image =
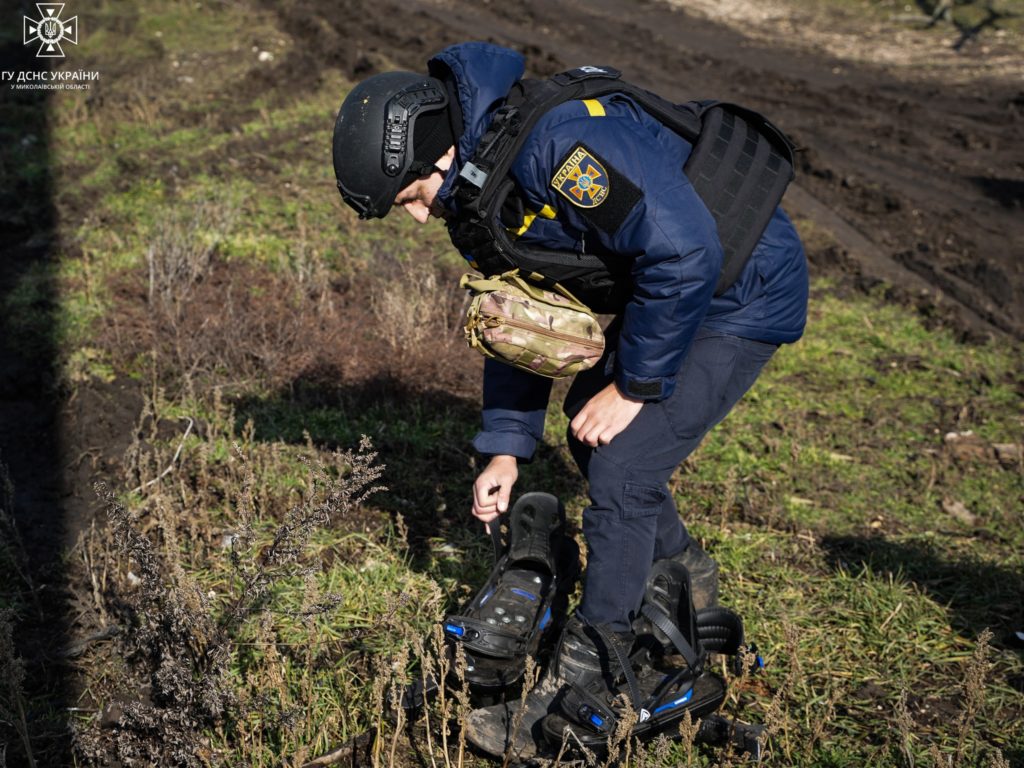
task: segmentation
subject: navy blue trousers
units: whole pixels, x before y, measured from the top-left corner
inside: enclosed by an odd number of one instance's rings
[[[778,346],[700,328],[677,376],[674,393],[663,401],[646,403],[629,426],[607,445],[592,448],[575,439],[569,429],[568,439],[571,452],[589,487],[590,504],[583,514],[583,531],[587,545],[587,564],[580,614],[591,623],[608,625],[617,632],[629,630],[632,617],[638,612],[652,561],[680,553],[691,541],[666,483],[677,467],[697,448],[706,433],[723,419],[753,383]],[[567,395],[563,409],[571,420],[591,397],[613,380],[614,350],[610,344],[601,363],[577,376]],[[608,339],[616,339],[614,324]]]

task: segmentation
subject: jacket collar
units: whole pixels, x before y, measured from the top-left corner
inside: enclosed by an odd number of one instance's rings
[[[472,156],[476,146],[489,124],[492,112],[502,105],[513,84],[523,77],[525,69],[525,58],[516,51],[487,43],[471,42],[448,47],[432,58],[428,64],[430,74],[441,79],[453,79],[463,118],[462,134],[457,143],[455,160],[438,192],[438,198],[446,207],[450,207],[452,186],[466,160]]]

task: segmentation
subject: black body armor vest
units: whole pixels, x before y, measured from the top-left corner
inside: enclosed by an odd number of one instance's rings
[[[738,278],[794,175],[793,146],[787,136],[760,114],[733,104],[711,101],[693,101],[678,105],[620,79],[619,71],[609,67],[579,67],[543,80],[523,79],[514,85],[503,106],[496,111],[472,158],[466,160],[452,190],[458,210],[447,222],[453,245],[471,256],[487,277],[517,268],[542,284],[560,283],[595,312],[618,313],[632,295],[631,264],[621,256],[544,249],[521,245],[510,235],[501,213],[523,209],[508,170],[537,122],[549,110],[565,102],[622,93],[634,100],[647,112],[694,146],[682,170],[715,219],[724,254],[723,266],[715,289],[718,296]]]

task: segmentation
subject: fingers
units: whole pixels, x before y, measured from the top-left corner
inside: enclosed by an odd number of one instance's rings
[[[485,523],[495,519],[501,514],[496,501],[481,505],[474,502],[472,511],[473,515]]]
[[[485,521],[492,519],[507,510],[511,491],[511,483],[504,481],[500,481],[496,484],[492,484],[492,481],[483,478],[485,483],[478,481],[474,488],[474,495],[473,514]]]
[[[478,514],[475,507],[472,515],[485,524],[485,529],[487,533],[490,533],[490,526],[487,524],[498,518],[499,514],[495,512],[487,514]]]
[[[576,439],[585,444],[593,446],[594,444],[589,442],[588,435],[593,426],[593,421],[589,419],[587,410],[585,408],[574,417],[570,423],[570,427],[573,435]]]
[[[624,397],[618,391],[614,383],[611,383],[589,400],[572,420],[570,424],[574,437],[585,445],[592,447],[609,444],[617,435],[627,428],[643,407],[643,402]]]
[[[584,410],[574,418],[570,424],[574,437],[581,442],[591,447],[608,444],[614,435],[607,425]]]
[[[619,425],[612,423],[606,423],[600,420],[590,418],[578,426],[573,425],[573,433],[576,439],[588,446],[595,447],[609,444],[627,425]]]
[[[504,510],[499,508],[499,500],[503,484],[501,480],[485,473],[478,478],[473,487],[474,495],[473,514],[485,522],[495,518]],[[509,492],[505,490],[505,496],[506,506]]]
[[[473,485],[474,502],[473,503],[474,515],[486,502],[490,483],[485,474],[481,474],[476,480]]]
[[[472,509],[472,514],[483,522],[488,522],[498,516],[496,506],[482,506],[474,502]]]
[[[507,511],[513,486],[518,476],[518,469],[514,458],[494,459],[474,482],[473,489],[474,499],[472,512],[477,518],[486,523],[494,519],[500,514]]]

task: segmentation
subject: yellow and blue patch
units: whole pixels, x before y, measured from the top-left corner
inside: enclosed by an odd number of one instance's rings
[[[575,205],[582,208],[595,208],[607,199],[610,188],[609,176],[603,165],[584,146],[578,145],[569,155],[552,179],[551,185]]]

